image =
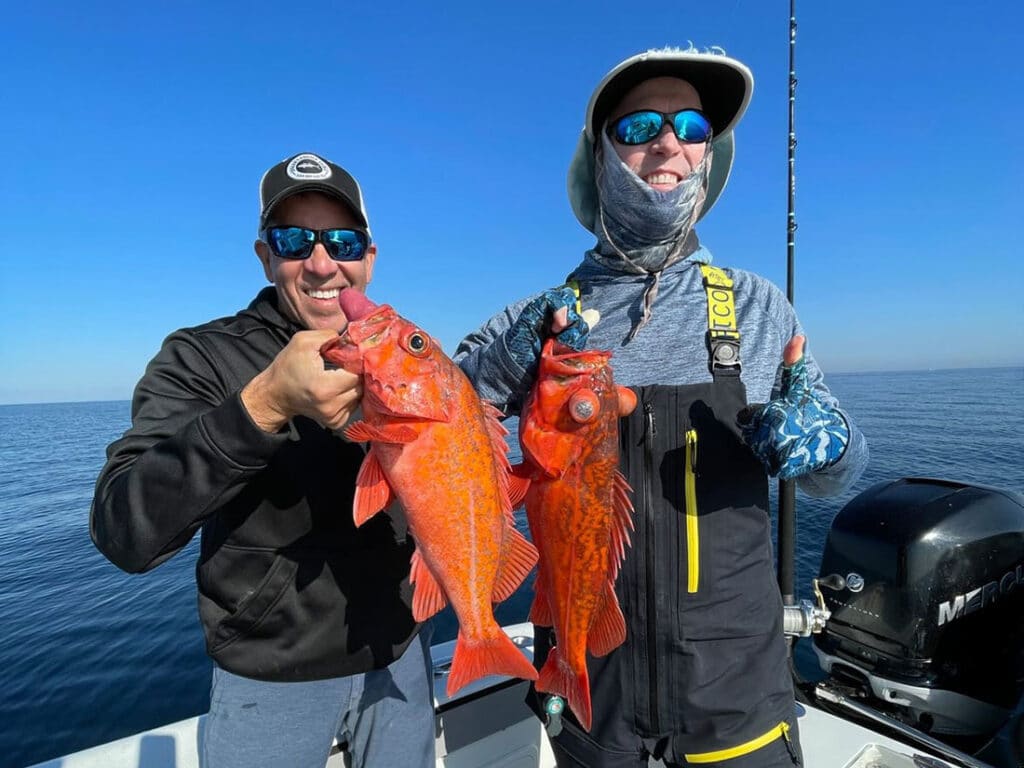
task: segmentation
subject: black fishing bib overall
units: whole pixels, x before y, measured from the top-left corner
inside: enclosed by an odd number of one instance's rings
[[[792,684],[782,626],[782,605],[775,579],[768,509],[768,480],[763,467],[742,440],[735,416],[748,403],[738,364],[738,334],[726,334],[731,365],[716,363],[714,332],[709,332],[713,382],[693,385],[632,387],[639,401],[634,413],[620,420],[620,468],[633,490],[635,531],[616,585],[627,628],[627,642],[602,659],[587,655],[594,717],[591,732],[585,732],[566,708],[563,729],[554,738],[560,765],[605,766],[646,766],[649,753],[671,765],[718,765],[736,768],[798,764]],[[551,630],[537,627],[536,664],[542,665],[552,642]]]

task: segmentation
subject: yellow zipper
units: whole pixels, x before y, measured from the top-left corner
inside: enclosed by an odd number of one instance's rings
[[[685,488],[687,555],[688,570],[687,579],[687,593],[694,593],[698,592],[699,572],[699,535],[695,479],[695,471],[697,460],[697,431],[693,429],[688,429],[685,435],[686,446],[685,451]]]
[[[684,755],[687,762],[696,764],[717,762],[747,755],[763,747],[781,737],[790,743],[789,726],[787,722],[783,722],[758,737],[735,747],[709,752],[689,754]]]

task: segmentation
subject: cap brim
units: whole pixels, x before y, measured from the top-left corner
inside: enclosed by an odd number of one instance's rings
[[[584,129],[580,135],[569,169],[567,183],[570,203],[575,216],[586,229],[596,235],[597,230],[596,221],[599,201],[595,178],[594,145]],[[697,221],[704,217],[716,203],[728,181],[733,163],[735,146],[734,134],[730,132],[713,141],[713,159],[708,174],[708,190]]]

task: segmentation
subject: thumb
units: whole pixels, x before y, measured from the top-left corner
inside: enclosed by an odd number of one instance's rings
[[[567,328],[570,324],[568,317],[569,313],[569,306],[560,306],[553,314],[551,325],[551,330],[552,334],[556,335]]]
[[[802,404],[806,399],[809,390],[806,367],[803,363],[803,356],[806,338],[801,335],[796,335],[786,345],[783,355],[783,364],[782,383],[780,395],[783,399],[793,403]]]
[[[803,355],[806,340],[803,335],[795,335],[787,344],[784,350],[783,357],[783,364],[787,367],[791,367],[800,360]]]

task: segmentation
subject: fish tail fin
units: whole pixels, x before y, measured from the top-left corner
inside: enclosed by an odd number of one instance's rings
[[[582,726],[589,732],[592,721],[592,711],[588,672],[584,663],[578,672],[562,655],[557,645],[551,651],[539,675],[536,685],[537,690],[556,694],[565,698],[570,708]]]
[[[587,638],[588,651],[595,656],[601,657],[606,655],[623,643],[626,637],[626,630],[624,618],[611,581],[606,584],[601,605],[599,607]]]
[[[508,525],[499,569],[492,593],[492,602],[499,603],[511,596],[523,582],[536,564],[538,559],[538,553],[535,547],[517,530]]]
[[[458,636],[447,683],[447,694],[451,696],[460,689],[470,682],[486,675],[497,674],[532,680],[537,680],[537,671],[523,653],[504,632],[498,630],[497,634],[492,637],[476,640],[468,640],[460,629]]]

